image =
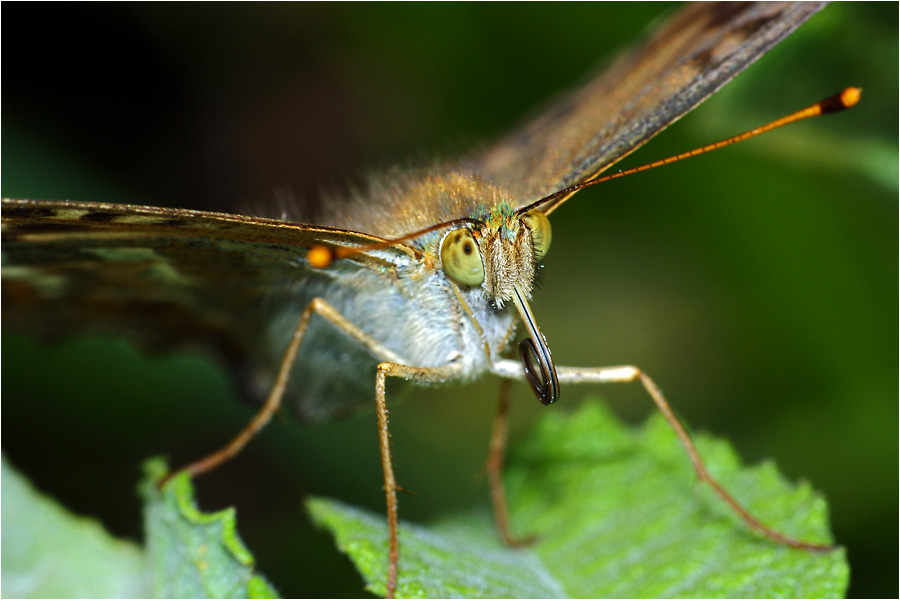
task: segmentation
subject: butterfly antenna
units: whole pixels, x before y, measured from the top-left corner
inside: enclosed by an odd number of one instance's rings
[[[307,260],[313,268],[326,268],[336,260],[348,257],[359,253],[382,249],[431,232],[437,230],[465,223],[469,223],[479,226],[483,224],[479,219],[464,217],[436,224],[394,239],[389,239],[360,247],[338,247],[319,244],[310,247],[307,252]]]
[[[734,144],[801,120],[827,114],[839,112],[852,107],[860,100],[862,89],[855,87],[848,87],[839,93],[793,113],[782,117],[762,126],[711,144],[669,157],[600,177],[594,178],[558,191],[518,210],[517,214],[524,214],[541,206],[544,213],[548,214],[578,190],[601,183],[658,167],[696,156]]]
[[[607,175],[594,178],[560,190],[524,207],[517,210],[517,214],[524,214],[541,206],[544,213],[548,214],[573,194],[582,189],[608,181],[666,165],[713,151],[748,139],[801,120],[827,114],[839,112],[852,107],[860,100],[862,89],[855,87],[848,87],[841,92],[805,108],[775,120],[767,124],[717,142],[682,153]],[[477,219],[467,218],[459,218],[422,229],[395,239],[387,240],[362,247],[353,248],[316,245],[308,248],[307,259],[310,265],[315,268],[326,268],[336,260],[364,252],[381,249],[425,234],[440,229],[463,223],[482,224]]]

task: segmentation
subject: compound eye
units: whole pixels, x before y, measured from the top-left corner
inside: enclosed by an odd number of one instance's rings
[[[456,282],[462,285],[475,287],[481,285],[485,278],[484,265],[479,247],[471,231],[466,228],[459,228],[447,234],[441,244],[440,256],[443,268],[447,275]]]
[[[539,210],[535,209],[525,214],[522,218],[531,231],[534,244],[535,257],[535,261],[538,262],[543,259],[549,249],[552,237],[550,222],[547,216]]]

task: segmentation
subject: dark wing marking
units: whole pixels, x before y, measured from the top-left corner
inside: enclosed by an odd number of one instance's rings
[[[599,76],[575,91],[562,97],[491,148],[476,160],[485,176],[510,188],[524,205],[571,185],[590,178],[626,156],[700,103],[761,56],[825,5],[821,2],[777,3],[721,3],[691,4],[652,35],[644,45],[624,54]]]
[[[305,260],[307,248],[314,244],[357,247],[382,241],[378,238],[342,230],[233,215],[173,209],[92,203],[2,200],[2,326],[44,339],[55,339],[88,329],[131,334],[142,346],[155,350],[192,346],[208,349],[225,359],[247,395],[258,396],[261,382],[250,382],[251,370],[271,371],[271,365],[259,365],[259,357],[272,357],[272,349],[260,349],[268,320],[290,300],[293,282],[317,272]],[[409,261],[414,255],[412,249],[397,245],[371,253],[356,254],[330,269],[383,268],[389,262]]]

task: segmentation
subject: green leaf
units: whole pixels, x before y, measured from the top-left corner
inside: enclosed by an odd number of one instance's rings
[[[4,457],[2,461],[2,586],[2,597],[144,597],[148,592],[143,574],[143,553],[136,544],[114,538],[95,520],[74,515],[33,488],[25,478],[9,465]]]
[[[652,417],[641,429],[631,430],[615,419],[599,402],[590,402],[572,416],[558,411],[546,414],[536,431],[511,453],[505,475],[513,528],[521,535],[537,535],[535,544],[521,549],[508,549],[499,542],[486,507],[422,527],[401,523],[398,596],[411,597],[840,597],[845,593],[850,575],[844,549],[816,553],[777,545],[751,531],[707,486],[698,484],[686,456],[662,416]],[[787,535],[810,541],[831,542],[825,502],[805,484],[787,484],[771,463],[743,470],[728,444],[698,435],[697,446],[714,476],[757,517]],[[350,556],[374,593],[384,594],[387,565],[387,530],[384,515],[373,515],[331,500],[313,498],[307,505],[315,521],[333,532],[339,548]]]
[[[146,551],[133,543],[115,539],[96,521],[71,514],[52,500],[38,493],[4,458],[2,462],[2,597],[277,597],[276,591],[254,569],[254,559],[237,535],[234,510],[229,509],[215,513],[200,513],[194,503],[191,483],[186,474],[178,474],[160,490],[155,483],[169,470],[163,460],[153,458],[145,464],[145,477],[139,488],[145,501]]]
[[[166,465],[161,459],[152,459],[145,464],[145,475],[140,491],[145,500],[145,525],[148,560],[153,582],[152,594],[156,597],[185,597],[242,598],[277,597],[277,593],[265,579],[254,570],[254,559],[237,534],[235,512],[232,508],[213,513],[201,513],[194,504],[192,483],[186,473],[178,473],[159,490],[156,482],[169,471]]]

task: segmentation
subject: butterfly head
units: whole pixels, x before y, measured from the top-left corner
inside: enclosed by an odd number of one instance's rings
[[[537,264],[547,253],[551,240],[551,228],[547,217],[540,209],[531,209],[525,212],[505,210],[501,207],[492,211],[486,221],[468,222],[446,233],[441,242],[440,250],[441,266],[447,277],[459,285],[467,287],[481,287],[491,298],[496,307],[501,308],[505,302],[513,301],[530,336],[520,343],[520,353],[525,375],[534,392],[543,403],[548,404],[556,401],[559,395],[558,380],[546,341],[535,320],[528,302],[533,287]]]
[[[521,215],[517,212],[495,209],[485,221],[480,221],[478,226],[467,225],[452,229],[445,234],[440,244],[440,254],[442,269],[449,278],[460,285],[468,287],[482,287],[499,308],[514,298],[516,286],[529,298],[532,289],[537,263],[547,254],[551,239],[551,230],[548,218],[539,210],[533,210]]]

